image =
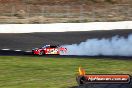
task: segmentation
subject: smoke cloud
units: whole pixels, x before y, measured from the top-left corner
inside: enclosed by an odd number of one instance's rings
[[[94,56],[102,55],[109,56],[132,56],[132,35],[130,35],[126,38],[117,36],[115,36],[109,39],[104,38],[100,39],[89,39],[84,42],[79,43],[81,44],[64,45],[63,47],[67,48],[67,53],[64,55],[79,55]]]

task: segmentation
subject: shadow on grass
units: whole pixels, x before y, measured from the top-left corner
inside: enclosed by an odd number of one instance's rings
[[[73,87],[68,87],[71,88],[78,88],[78,86],[71,86]]]

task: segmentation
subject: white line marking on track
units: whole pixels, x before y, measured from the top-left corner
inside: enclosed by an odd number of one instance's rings
[[[124,29],[132,29],[132,21],[121,21],[117,22],[95,22],[79,23],[62,23],[46,24],[8,24],[0,25],[0,33],[26,33],[41,32],[66,32],[70,31],[68,32],[75,31],[87,31],[102,30],[106,30],[121,29],[119,30]],[[49,30],[44,30],[44,29],[48,29]]]
[[[30,51],[24,51],[27,52],[32,52]]]
[[[0,49],[3,50],[11,50],[9,49]]]
[[[0,49],[1,50],[7,51],[12,49]],[[12,50],[15,51],[21,51],[23,50]],[[30,51],[23,51],[25,52],[32,52]]]
[[[23,51],[21,50],[13,50],[16,51]]]

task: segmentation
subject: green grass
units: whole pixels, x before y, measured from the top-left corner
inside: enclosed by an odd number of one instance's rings
[[[0,88],[67,88],[78,85],[76,83],[75,77],[76,78],[78,71],[78,67],[81,66],[86,69],[87,74],[92,74],[90,73],[97,74],[108,74],[112,73],[113,74],[117,73],[121,74],[123,73],[128,74],[132,74],[132,61],[126,60],[119,60],[101,59],[96,59],[84,58],[86,59],[80,58],[58,58],[34,57],[30,57],[12,56],[0,56]]]

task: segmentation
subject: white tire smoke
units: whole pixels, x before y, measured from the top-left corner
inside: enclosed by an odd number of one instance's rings
[[[65,55],[79,55],[94,56],[102,55],[109,56],[132,56],[132,35],[130,35],[126,38],[117,36],[115,36],[109,39],[101,38],[103,39],[89,39],[85,41],[87,42],[81,42],[80,44],[64,45],[63,47],[67,48],[67,53]],[[63,55],[65,54],[61,54]]]

